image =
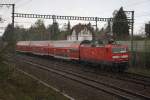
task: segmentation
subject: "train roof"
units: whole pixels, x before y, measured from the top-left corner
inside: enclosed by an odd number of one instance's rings
[[[61,47],[78,47],[80,45],[81,41],[70,41],[64,40],[60,40],[58,41],[19,41],[18,40],[17,45],[24,45],[37,46],[47,46],[50,45],[48,46]]]
[[[30,43],[30,41],[19,41],[18,40],[17,45],[29,45]]]
[[[56,47],[78,47],[80,45],[81,41],[52,41],[52,44]]]

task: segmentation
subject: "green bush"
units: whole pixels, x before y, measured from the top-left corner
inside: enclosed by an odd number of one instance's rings
[[[9,72],[9,68],[6,64],[0,63],[0,80],[4,80],[8,79],[10,73]]]

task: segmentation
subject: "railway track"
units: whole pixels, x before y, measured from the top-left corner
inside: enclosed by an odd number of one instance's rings
[[[34,80],[35,80],[47,87],[52,89],[57,92],[61,94],[70,100],[75,100],[75,99],[64,93],[63,93],[54,87],[51,86],[45,82],[34,76],[33,75],[26,72],[18,68],[16,68],[16,71],[23,73],[25,75],[26,75]],[[8,66],[8,62],[4,61],[3,63],[7,64]]]
[[[112,94],[124,99],[137,99],[135,100],[140,99],[140,100],[143,99],[150,99],[150,97],[146,95],[142,94],[139,93],[134,91],[130,91],[130,90],[115,86],[111,84],[101,81],[98,81],[100,80],[90,78],[80,73],[75,72],[70,70],[68,71],[69,70],[65,70],[58,68],[57,67],[58,66],[60,66],[60,63],[56,63],[52,65],[55,66],[55,67],[51,67],[51,69],[49,66],[42,63],[36,61],[36,62],[32,59],[34,58],[18,58],[21,59],[25,63],[27,63],[41,69],[49,71],[54,73],[57,74],[61,75],[63,77],[68,78],[75,81],[86,85],[101,91],[103,91],[107,93]]]
[[[126,72],[127,73],[125,73],[127,77],[132,77],[132,79],[141,80],[141,81],[145,81],[146,83],[150,83],[150,77],[142,75],[139,74]],[[149,85],[150,85],[150,84],[149,84]]]
[[[106,77],[105,76],[116,79],[124,81],[126,81],[137,84],[142,85],[143,85],[144,88],[149,87],[150,87],[150,77],[137,74],[133,73],[130,73],[126,72],[121,74],[119,73],[106,72],[102,71],[95,71],[95,70],[91,68],[88,70],[88,67],[87,69],[85,65],[85,67],[86,71],[84,72],[94,74],[98,76],[102,76]],[[53,63],[55,65],[60,66],[66,68],[67,66],[67,69],[65,70],[71,71],[72,71],[72,72],[76,70],[77,69],[73,69],[69,67],[71,66],[80,67],[84,67],[78,64],[69,63],[68,65],[68,62],[58,63],[58,59],[57,61],[51,61],[52,64]],[[40,58],[37,59],[41,60],[43,60],[41,61],[48,64],[50,61],[48,59],[44,59],[44,61],[42,57],[42,59]],[[28,56],[29,59],[34,60],[34,57]],[[77,70],[78,74],[80,72],[81,74],[80,70]]]

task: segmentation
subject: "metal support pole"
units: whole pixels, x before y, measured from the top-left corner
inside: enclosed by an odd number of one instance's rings
[[[134,25],[134,11],[130,12],[132,13],[132,17],[131,28],[131,66],[133,66],[133,63],[135,58],[134,57],[133,44],[133,37]]]
[[[12,29],[13,37],[13,41],[15,39],[14,26],[14,18],[15,8],[15,4],[12,4]]]
[[[53,15],[52,14],[53,24],[56,23],[56,17],[57,16]]]
[[[15,15],[14,17],[15,11],[15,4],[0,4],[0,5],[5,6],[12,6],[12,28],[14,28],[14,19]]]
[[[95,34],[94,32],[92,37],[94,42],[96,39],[96,34],[98,30],[97,26],[97,22],[98,20],[97,19],[99,18],[95,17],[95,23],[96,29]]]
[[[13,53],[15,52],[15,43],[16,41],[15,40],[16,36],[15,38],[14,27],[14,19],[15,15],[14,17],[15,11],[15,4],[0,4],[0,5],[5,6],[12,6],[12,36],[10,40],[10,43],[13,48],[14,48]]]
[[[52,37],[55,33],[56,34],[55,28],[56,20],[56,16],[54,15],[52,15],[53,23],[53,27],[52,32],[53,30],[53,34]]]

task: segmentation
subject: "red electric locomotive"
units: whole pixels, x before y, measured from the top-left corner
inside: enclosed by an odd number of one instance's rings
[[[101,67],[105,67],[109,68],[108,67],[112,68],[112,70],[119,71],[123,71],[127,68],[129,59],[129,55],[128,48],[127,46],[118,44],[112,41],[95,41],[93,44],[92,42],[82,43],[80,46],[80,60],[82,61],[91,63],[101,65]],[[103,43],[104,42],[106,43]]]
[[[103,66],[104,65],[108,66],[115,70],[124,71],[126,68],[128,64],[129,59],[128,48],[127,46],[123,45],[117,44],[111,41],[107,42],[105,41],[94,41],[94,42],[86,40],[86,41],[47,41],[19,41],[17,44],[17,48],[16,46],[17,51],[23,52],[27,52],[38,55],[46,55],[51,56],[62,59],[75,60],[83,62],[95,64]]]

